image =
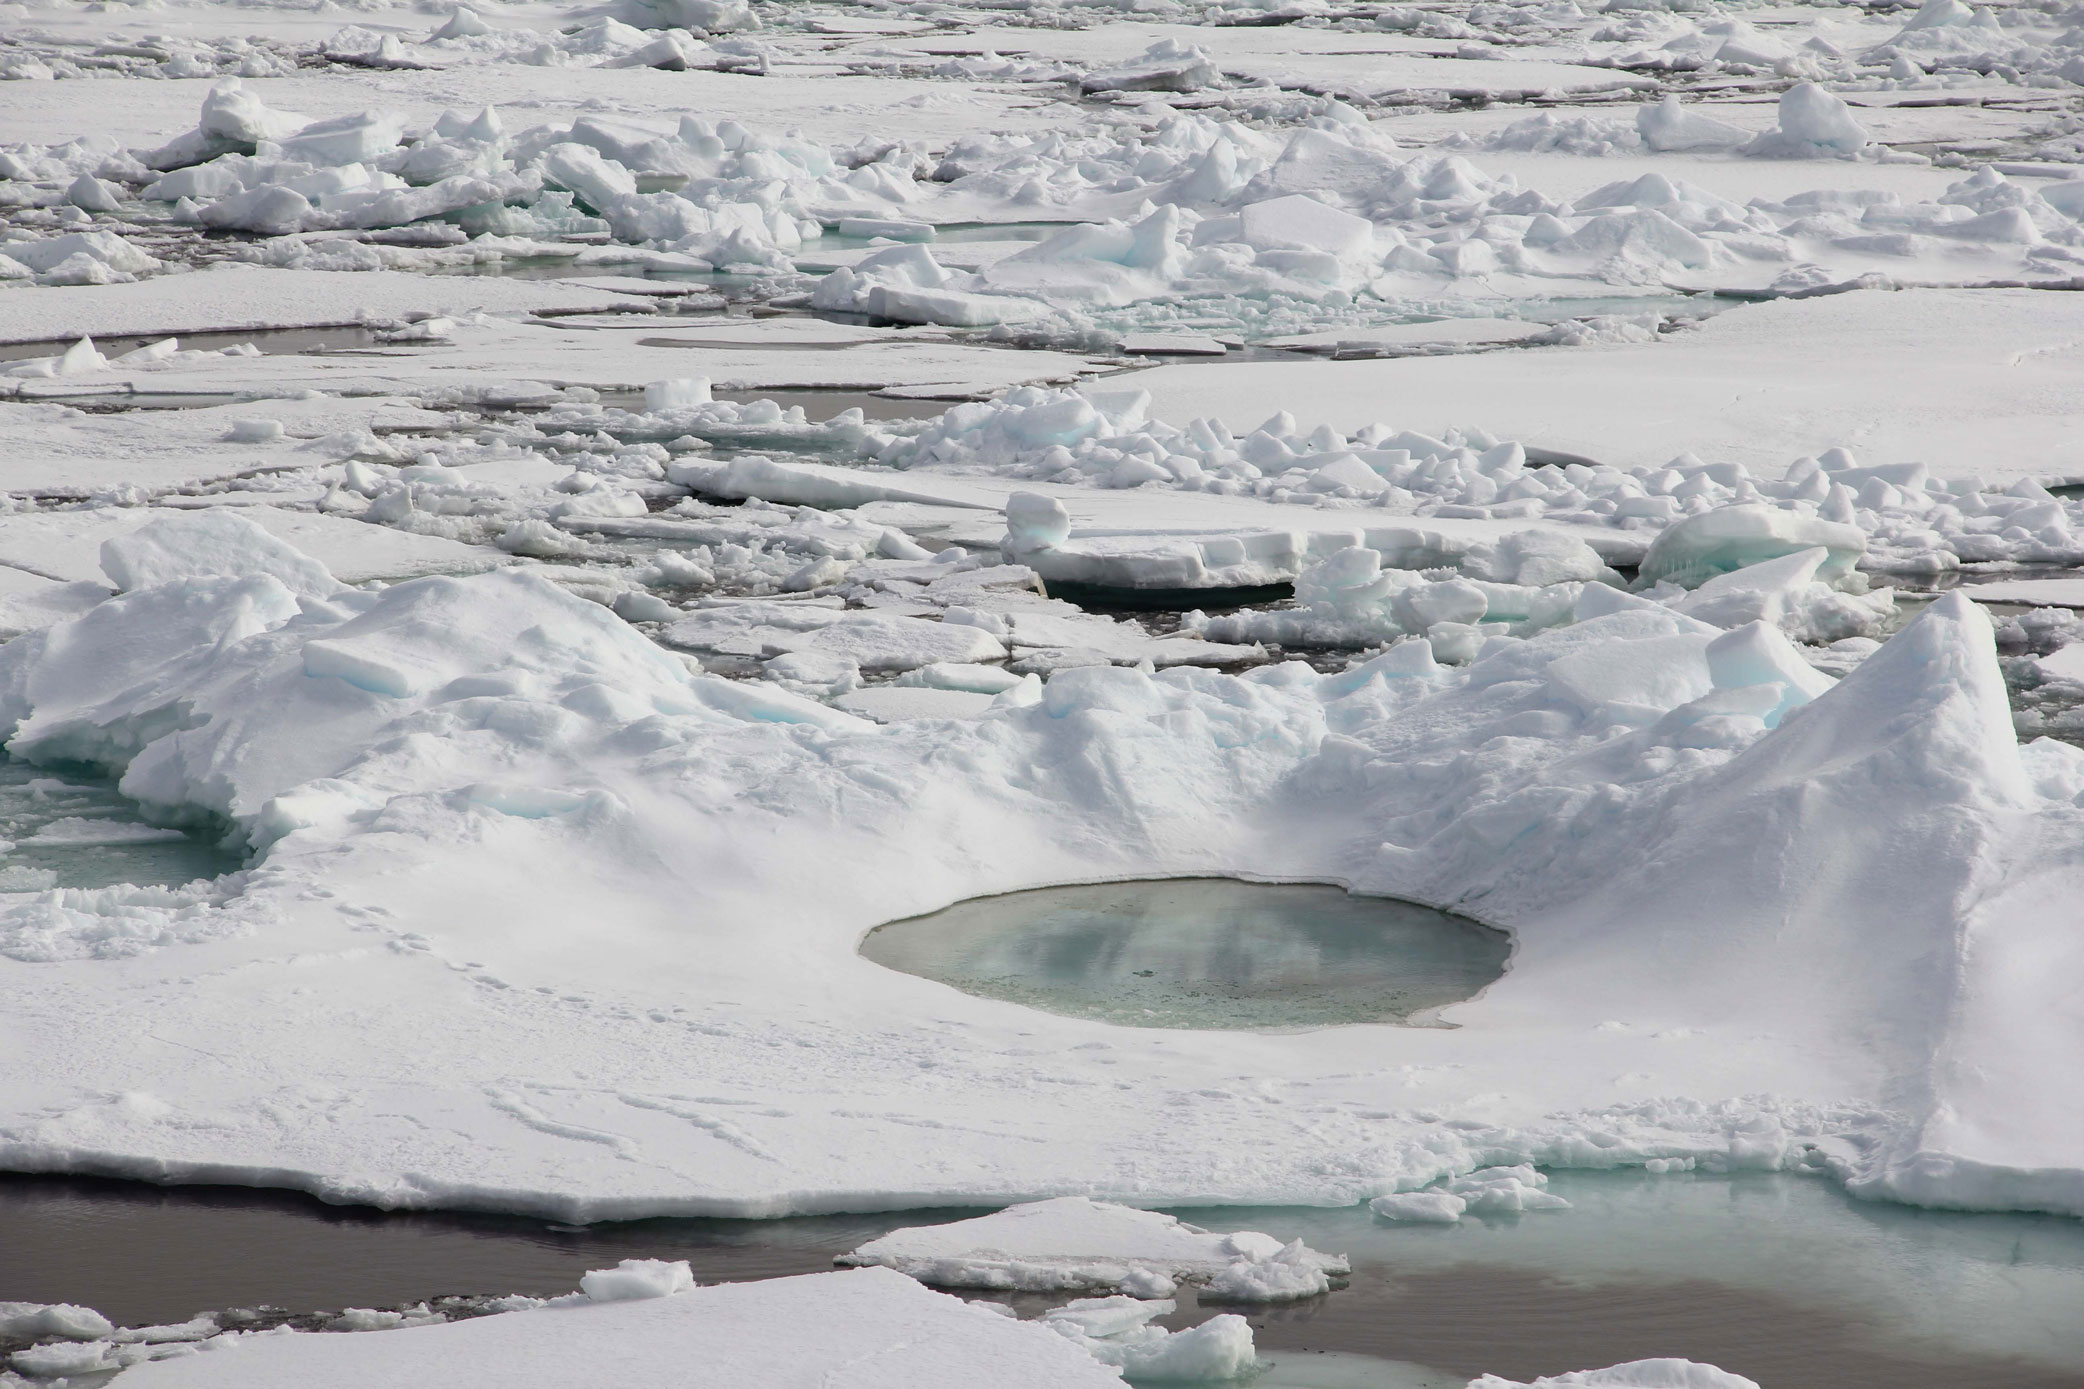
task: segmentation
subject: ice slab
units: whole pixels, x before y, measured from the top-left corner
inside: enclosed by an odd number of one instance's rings
[[[1117,1288],[1137,1297],[1166,1297],[1176,1281],[1219,1282],[1233,1299],[1271,1301],[1312,1295],[1328,1288],[1328,1275],[1349,1272],[1348,1262],[1258,1232],[1214,1233],[1162,1214],[1080,1197],[1066,1197],[1014,1206],[990,1215],[945,1225],[902,1228],[851,1251],[844,1263],[889,1266],[932,1285],[1034,1291]]]

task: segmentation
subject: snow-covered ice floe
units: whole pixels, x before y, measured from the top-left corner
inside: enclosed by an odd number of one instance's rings
[[[347,590],[265,534],[210,519],[189,547],[171,519],[110,549],[138,586],[0,649],[0,687],[16,756],[110,764],[140,803],[217,815],[263,857],[232,897],[155,901],[30,893],[5,907],[0,948],[12,958],[9,1015],[44,1038],[45,1065],[9,1075],[5,1158],[16,1167],[266,1179],[384,1205],[470,1204],[592,1217],[661,1212],[760,1214],[1082,1188],[1144,1203],[1357,1201],[1516,1164],[1753,1166],[1835,1171],[1859,1193],[1947,1205],[2079,1210],[2073,1113],[2043,1096],[2026,1106],[2013,1056],[2072,1045],[2051,999],[2061,971],[2017,972],[2016,953],[2062,949],[2043,904],[2065,891],[2084,769],[2071,747],[2015,741],[1986,618],[1949,594],[1835,682],[1762,617],[1729,630],[1593,583],[1566,626],[1484,638],[1466,665],[1444,666],[1411,641],[1333,675],[1288,662],[1245,673],[1070,668],[972,718],[871,724],[785,687],[699,676],[610,611],[519,569]],[[1461,909],[1515,933],[1508,974],[1436,1029],[1344,1028],[1266,1038],[1117,1029],[965,996],[857,958],[863,931],[959,898],[1055,882],[1199,872],[1319,880]],[[60,1097],[86,1076],[78,999],[119,958],[153,1009],[91,1018],[102,1043],[136,1034],[90,1100]],[[317,950],[348,989],[400,999],[388,1012],[261,1006]],[[206,1039],[234,1009],[254,1040],[235,1075],[157,1039]],[[369,1077],[314,1096],[300,1072],[349,1048]],[[1317,1106],[1307,1137],[1261,1106],[1266,1085]],[[285,1128],[282,1105],[323,1104],[333,1121]],[[433,1037],[450,1056],[437,1075],[409,1064]],[[595,1048],[618,1056],[612,1083],[585,1074]],[[191,954],[250,967],[196,976]]]

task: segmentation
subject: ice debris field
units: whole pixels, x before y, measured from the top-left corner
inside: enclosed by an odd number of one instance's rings
[[[560,1296],[352,1310],[320,1325],[122,1325],[0,1275],[0,1385],[510,1384],[526,1379],[821,1386],[1224,1382],[1263,1372],[1242,1311],[1175,1326],[1178,1297],[1251,1307],[1339,1297],[1353,1266],[1279,1232],[1201,1230],[1152,1207],[1363,1207],[1399,1237],[1568,1210],[1551,1170],[1804,1174],[1874,1203],[2084,1218],[2084,628],[2084,11],[2059,1],[1790,4],[1764,0],[876,0],[490,0],[477,4],[8,0],[0,24],[0,1170],[285,1189],[344,1205],[502,1212],[564,1223],[939,1209],[813,1275],[699,1287],[688,1263],[631,1259]],[[955,989],[862,958],[868,931],[973,898],[1063,884],[1194,877],[1325,884],[1453,912],[1511,936],[1503,977],[1407,1026],[1127,1027]],[[1737,1372],[1666,1355],[1534,1378],[1549,1389],[1746,1389]]]

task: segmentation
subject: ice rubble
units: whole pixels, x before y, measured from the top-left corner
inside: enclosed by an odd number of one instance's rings
[[[1255,641],[1291,646],[1368,647],[1408,636],[1426,637],[1432,655],[1459,663],[1477,658],[1492,637],[1517,637],[1628,606],[1610,570],[1587,581],[1499,584],[1444,568],[1415,571],[1385,567],[1383,537],[1370,535],[1370,544],[1340,549],[1306,564],[1296,581],[1297,609],[1244,610],[1212,618],[1195,611],[1185,616],[1183,630],[1217,641]],[[1842,574],[1837,587],[1818,578],[1832,553],[1820,547],[1761,562],[1735,547],[1717,553],[1718,561],[1745,566],[1718,574],[1691,591],[1672,578],[1643,576],[1648,596],[1711,626],[1730,629],[1762,621],[1795,641],[1820,645],[1879,634],[1895,612],[1894,593],[1866,590],[1864,576]],[[1563,551],[1576,542],[1532,530],[1505,536],[1494,549]],[[1464,568],[1484,572],[1484,546],[1463,556]],[[1425,659],[1413,654],[1404,658],[1422,671]],[[1391,555],[1407,548],[1394,542],[1385,547]]]
[[[269,264],[355,268],[560,253],[559,236],[606,234],[631,258],[687,271],[721,268],[788,274],[804,242],[830,228],[914,227],[1014,211],[1082,224],[974,270],[946,269],[927,245],[893,246],[827,274],[812,302],[902,322],[1076,333],[1202,299],[1298,325],[1388,313],[1398,304],[1471,286],[1510,297],[1574,281],[1653,285],[1680,274],[1767,285],[1827,263],[1832,283],[1877,270],[1901,280],[1958,278],[1968,256],[1986,272],[2066,281],[2084,261],[2083,203],[2060,185],[2036,188],[1987,168],[1930,202],[1830,188],[1741,204],[1657,172],[1566,200],[1493,176],[1448,150],[1403,152],[1383,129],[1340,102],[1284,131],[1196,114],[1171,114],[1151,128],[1115,121],[1081,133],[957,138],[935,165],[901,142],[836,147],[689,114],[672,130],[600,115],[509,133],[495,111],[451,112],[423,128],[378,111],[314,120],[270,110],[235,76],[214,85],[194,130],[143,152],[24,145],[8,155],[25,174],[59,169],[94,186],[70,195],[98,207],[116,196],[104,172],[195,225],[274,238],[240,253]],[[1632,139],[1655,151],[1730,147],[1731,128],[1695,111],[1659,103],[1612,130],[1564,129],[1549,115],[1488,138],[1495,149],[1615,146]],[[53,283],[104,282],[156,270],[159,262],[108,231],[6,241],[0,271]],[[1783,95],[1778,124],[1741,147],[1747,155],[1852,157],[1874,148],[1844,102],[1810,82]],[[1119,76],[1191,71],[1203,58],[1168,52]],[[365,233],[418,227],[422,246],[371,246]],[[634,43],[692,53],[693,38],[649,38],[623,25]]]
[[[1978,561],[2075,562],[2084,558],[2084,499],[2056,497],[2030,478],[2003,487],[1969,478],[1941,478],[1923,462],[1864,466],[1843,447],[1797,461],[1776,481],[1738,464],[1679,457],[1664,465],[1628,467],[1540,459],[1518,443],[1473,428],[1434,436],[1377,422],[1347,433],[1280,412],[1241,438],[1220,418],[1199,418],[1182,425],[1152,417],[1146,391],[1017,387],[995,401],[953,406],[921,428],[884,430],[842,416],[823,434],[879,469],[844,473],[755,457],[722,464],[682,459],[660,469],[671,479],[713,494],[845,508],[883,498],[932,500],[931,490],[907,486],[902,475],[974,477],[1110,490],[1152,489],[1250,497],[1354,514],[1347,540],[1319,524],[1310,536],[1271,524],[1185,534],[1073,534],[1060,499],[1013,503],[1003,553],[1053,580],[1127,587],[1236,587],[1293,581],[1307,562],[1354,543],[1382,551],[1386,564],[1411,570],[1459,565],[1471,579],[1533,586],[1610,578],[1602,553],[1619,562],[1645,562],[1645,578],[1695,586],[1716,572],[1822,545],[1829,553],[1817,580],[1843,590],[1854,562],[1867,571],[1926,573]],[[1422,524],[1433,519],[1561,523],[1582,539],[1549,538],[1539,563]],[[617,433],[663,439],[682,429],[738,430],[741,406],[616,415]],[[1818,622],[1819,629],[1864,621],[1847,610]]]
[[[1012,1206],[993,1214],[950,1224],[897,1229],[850,1252],[841,1262],[892,1267],[933,1286],[1021,1291],[1116,1290],[1131,1300],[1169,1297],[1181,1281],[1202,1284],[1206,1300],[1268,1302],[1312,1296],[1330,1289],[1330,1276],[1350,1272],[1347,1261],[1257,1232],[1213,1233],[1161,1214],[1076,1196]]]

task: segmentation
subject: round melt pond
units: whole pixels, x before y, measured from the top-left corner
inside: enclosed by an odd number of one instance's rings
[[[1358,896],[1324,885],[1258,884],[1225,879],[1178,879],[1050,888],[965,901],[935,913],[884,925],[865,937],[860,953],[879,964],[976,994],[1056,1013],[1126,1025],[1174,1028],[1296,1028],[1361,1023],[1424,1025],[1433,1010],[1468,999],[1503,974],[1510,938],[1475,921],[1394,899]]]

